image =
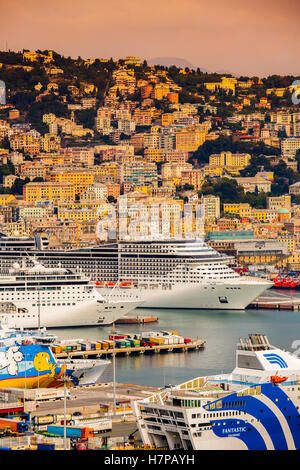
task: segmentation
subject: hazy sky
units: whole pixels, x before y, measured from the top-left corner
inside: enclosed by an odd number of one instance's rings
[[[0,0],[0,50],[5,50],[7,42],[9,49],[17,51],[24,49],[37,50],[52,49],[66,56],[77,57],[121,58],[130,55],[148,59],[156,57],[176,57],[185,59],[195,66],[213,71],[224,70],[239,74],[264,76],[277,73],[300,75],[299,47],[300,43],[300,0],[248,0],[247,4],[242,0],[65,0],[53,0],[49,2],[38,0]]]

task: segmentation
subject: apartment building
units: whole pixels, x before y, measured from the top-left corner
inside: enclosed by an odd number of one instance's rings
[[[31,182],[24,185],[23,190],[23,199],[28,203],[35,203],[42,200],[53,201],[54,204],[56,204],[60,201],[75,201],[75,186],[70,182]]]

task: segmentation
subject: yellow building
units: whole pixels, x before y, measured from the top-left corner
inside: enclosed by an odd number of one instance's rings
[[[50,134],[48,133],[47,135],[46,133],[42,139],[41,145],[44,152],[55,152],[59,151],[60,147],[60,137],[54,134]]]
[[[217,167],[206,165],[201,169],[204,176],[217,176],[219,177],[223,175],[225,170],[223,167]]]
[[[75,158],[71,155],[64,154],[58,153],[39,153],[34,159],[34,161],[39,161],[44,165],[50,166],[55,165],[65,165],[72,164]]]
[[[294,251],[289,255],[288,259],[288,263],[290,268],[292,269],[299,270],[300,268],[300,251]]]
[[[160,84],[156,84],[156,85],[152,93],[152,98],[159,100],[161,100],[166,97],[169,94],[170,90],[169,86],[165,84],[161,83]]]
[[[224,203],[223,207],[224,213],[231,214],[236,214],[240,216],[241,217],[250,217],[251,215],[252,208],[251,207],[248,203],[236,203],[238,204],[230,203]]]
[[[73,183],[67,182],[32,182],[24,185],[23,190],[23,198],[26,202],[30,203],[34,203],[38,201],[45,200],[52,201],[56,204],[62,201],[75,201],[75,187]]]
[[[291,208],[291,196],[289,195],[281,195],[283,196],[274,197],[276,196],[267,197],[267,208],[270,209],[275,210],[279,210],[280,208],[284,208],[290,210]]]
[[[103,201],[104,202],[84,203],[79,203],[59,204],[57,211],[57,218],[60,220],[85,221],[88,221],[97,219],[107,216],[108,212],[109,204]]]
[[[56,119],[56,118],[55,114],[51,113],[47,113],[49,114],[43,114],[43,115],[42,119],[44,123],[49,124],[47,125],[54,123]]]
[[[190,152],[196,151],[205,141],[206,137],[206,133],[205,131],[195,130],[181,130],[183,131],[176,132],[176,150],[180,150]]]
[[[286,243],[288,247],[288,251],[291,253],[293,253],[295,250],[296,241],[295,238],[289,237],[281,237],[277,239],[279,242]]]
[[[144,156],[147,160],[152,161],[159,162],[163,162],[164,160],[164,154],[162,149],[150,148],[146,148],[144,152]]]
[[[18,134],[14,136],[12,136],[10,140],[10,144],[12,148],[14,151],[23,150],[28,153],[32,155],[36,155],[40,152],[41,146],[41,138],[36,136],[31,133],[25,133],[23,134]]]
[[[234,174],[239,174],[239,171],[245,168],[249,165],[251,158],[251,154],[233,154],[230,152],[222,152],[219,154],[214,154],[210,155],[209,160],[209,167],[214,168],[223,168],[227,171]]]
[[[272,210],[268,209],[254,209],[256,208],[252,209],[252,217],[254,217],[258,220],[262,222],[273,222],[278,218],[277,211]]]
[[[114,162],[105,162],[98,166],[93,167],[92,169],[95,176],[101,176],[108,181],[117,181],[119,172],[119,164]]]
[[[173,113],[165,113],[161,115],[161,124],[162,126],[166,126],[172,124],[174,120],[174,116]]]
[[[11,203],[16,200],[15,196],[11,194],[0,194],[0,206],[5,206]]]
[[[288,87],[286,88],[271,88],[266,90],[267,95],[274,94],[278,97],[283,97],[287,90],[288,92],[289,88]]]
[[[50,180],[53,181],[63,183],[72,183],[75,189],[75,194],[79,194],[87,189],[88,186],[94,184],[95,175],[93,171],[77,170],[72,171],[61,171],[57,172],[53,171],[50,175]]]
[[[219,88],[223,89],[224,90],[231,90],[234,94],[235,92],[235,87],[237,83],[237,79],[230,77],[222,77],[220,82],[208,82],[204,83],[205,87],[210,91],[214,91]]]

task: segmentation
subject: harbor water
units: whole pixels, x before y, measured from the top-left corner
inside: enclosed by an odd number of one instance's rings
[[[160,310],[138,309],[135,313],[141,316],[158,316],[159,322],[140,325],[117,325],[116,330],[122,334],[149,331],[174,330],[186,337],[198,337],[206,342],[204,350],[188,352],[163,353],[124,356],[116,358],[116,379],[118,383],[127,383],[162,387],[166,385],[180,383],[195,377],[223,372],[230,372],[235,366],[235,351],[237,342],[251,333],[263,334],[267,335],[271,344],[295,353],[296,349],[292,347],[294,341],[300,340],[300,312],[285,310],[254,310],[249,309],[241,311],[170,310]],[[87,340],[106,340],[113,327],[85,327],[83,328],[69,328],[51,329],[61,340],[79,338]],[[284,292],[272,290],[267,293],[271,295],[283,295],[290,299],[292,296],[300,297],[300,291]],[[103,381],[113,381],[113,376],[112,366],[109,366],[102,376]]]

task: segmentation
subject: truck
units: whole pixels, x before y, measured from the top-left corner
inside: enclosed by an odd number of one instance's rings
[[[95,434],[105,432],[111,431],[112,429],[112,420],[110,419],[102,418],[98,417],[88,418],[77,418],[73,417],[71,424],[77,426],[88,426],[88,427],[93,429]]]
[[[22,420],[18,419],[4,418],[0,418],[0,429],[7,429],[14,433],[23,433],[27,431],[28,429],[28,423]]]
[[[94,431],[93,429],[89,427],[79,426],[68,426],[70,425],[66,426],[66,437],[71,438],[76,437],[79,439],[85,440],[89,437],[93,437],[94,435]],[[60,425],[48,425],[47,428],[47,433],[63,437],[64,435],[64,426]]]
[[[13,397],[22,399],[26,401],[35,401],[58,400],[64,400],[64,389],[65,388],[61,387],[56,389],[54,388],[25,389],[17,388],[1,388],[0,394],[1,400],[7,401],[10,396]],[[67,399],[71,398],[70,390],[66,389],[66,397]]]
[[[36,391],[32,390],[31,399],[38,401],[49,400],[63,400],[66,393],[66,399],[70,399],[71,395],[69,390],[64,390],[64,388],[59,388],[57,389],[37,389]]]

